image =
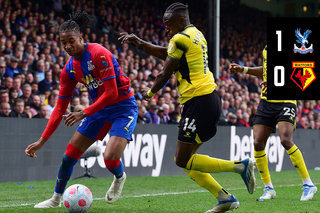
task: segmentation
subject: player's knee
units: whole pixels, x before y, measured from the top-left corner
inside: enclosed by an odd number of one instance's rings
[[[254,148],[256,151],[260,151],[265,149],[265,143],[263,141],[259,140],[256,140],[255,138],[254,143]]]
[[[69,157],[65,154],[64,154],[62,159],[61,166],[63,168],[70,168],[74,166],[77,162],[78,160],[73,159]]]
[[[175,158],[175,162],[177,166],[182,168],[186,168],[187,162],[189,161],[185,161],[184,158],[179,157],[179,155],[177,156],[176,154]]]
[[[286,138],[282,138],[281,141],[282,146],[287,150],[288,150],[294,145],[293,141],[289,138],[285,137]]]

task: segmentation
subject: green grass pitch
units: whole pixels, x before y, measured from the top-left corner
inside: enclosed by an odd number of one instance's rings
[[[217,203],[216,199],[208,192],[199,186],[186,175],[182,176],[140,177],[128,177],[123,190],[122,195],[118,201],[112,204],[105,203],[104,198],[105,194],[113,179],[112,178],[82,179],[70,180],[68,186],[78,183],[85,185],[92,191],[94,200],[91,209],[87,212],[96,213],[110,212],[117,213],[140,213],[144,212],[157,213],[172,213],[176,212],[187,213],[191,213],[204,212],[214,207]],[[235,213],[315,213],[320,212],[320,193],[316,194],[312,201],[305,202],[301,202],[300,198],[302,194],[302,183],[299,175],[297,171],[283,171],[281,172],[271,172],[271,176],[277,195],[276,199],[265,201],[253,201],[262,195],[263,191],[263,184],[258,173],[256,172],[257,183],[256,192],[251,195],[248,193],[240,176],[236,174],[230,173],[213,174],[213,177],[226,189],[237,197],[240,202],[240,207],[232,212]],[[0,183],[0,212],[47,212],[45,213],[67,212],[63,205],[61,208],[49,209],[33,209],[34,205],[52,196],[55,184],[55,181],[39,181],[35,182],[23,182],[21,185],[16,182],[4,183]],[[320,191],[320,171],[309,170],[313,182],[317,185]],[[32,186],[35,188],[28,188]]]

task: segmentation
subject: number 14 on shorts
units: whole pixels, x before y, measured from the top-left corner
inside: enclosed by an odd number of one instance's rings
[[[320,42],[318,38],[320,35],[320,30],[317,26],[320,22],[318,18],[267,18],[267,72],[263,74],[267,74],[267,98],[270,100],[305,100],[320,99],[320,93],[316,92],[320,90],[320,76],[317,76],[318,71],[319,59],[316,55],[320,53]]]

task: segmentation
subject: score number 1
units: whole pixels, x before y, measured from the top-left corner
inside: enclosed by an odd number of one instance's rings
[[[274,69],[274,85],[278,87],[280,87],[284,86],[285,82],[285,68],[282,66],[275,66]],[[277,30],[276,32],[278,40],[278,44],[277,46],[278,52],[281,52],[282,50],[282,43],[281,34],[282,34],[281,30]],[[279,76],[278,73],[280,70],[280,79],[277,77]]]

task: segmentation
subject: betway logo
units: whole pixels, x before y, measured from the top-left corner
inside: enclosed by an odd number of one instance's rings
[[[231,161],[242,160],[250,157],[250,158],[254,159],[254,148],[253,141],[254,143],[253,134],[253,130],[251,130],[251,136],[245,135],[241,138],[236,133],[236,128],[235,126],[231,126],[230,149],[230,159]],[[280,138],[279,136],[272,136],[274,135],[270,136],[267,142],[265,149],[266,154],[270,163],[276,163],[276,167],[275,170],[279,173],[282,169],[285,150],[283,146],[281,145]]]
[[[97,79],[93,78],[91,74],[88,75],[84,77],[86,78],[81,78],[82,81],[89,89],[90,90],[96,89],[97,87],[103,85],[103,81],[102,83],[101,79],[95,80]]]
[[[140,162],[141,167],[153,167],[151,175],[157,177],[160,175],[166,143],[167,138],[167,134],[162,134],[159,141],[159,134],[137,134],[136,137],[133,133],[133,141],[130,142],[124,151],[123,155],[121,159],[125,167],[138,167]],[[97,159],[99,167],[106,168],[104,161],[103,155],[108,141],[110,137],[108,133],[105,138],[101,141],[94,142],[96,146],[97,144],[101,149],[101,154],[97,157],[92,157],[88,158],[87,167],[90,168],[94,165]],[[80,162],[81,167],[84,167],[84,161],[82,158]]]

